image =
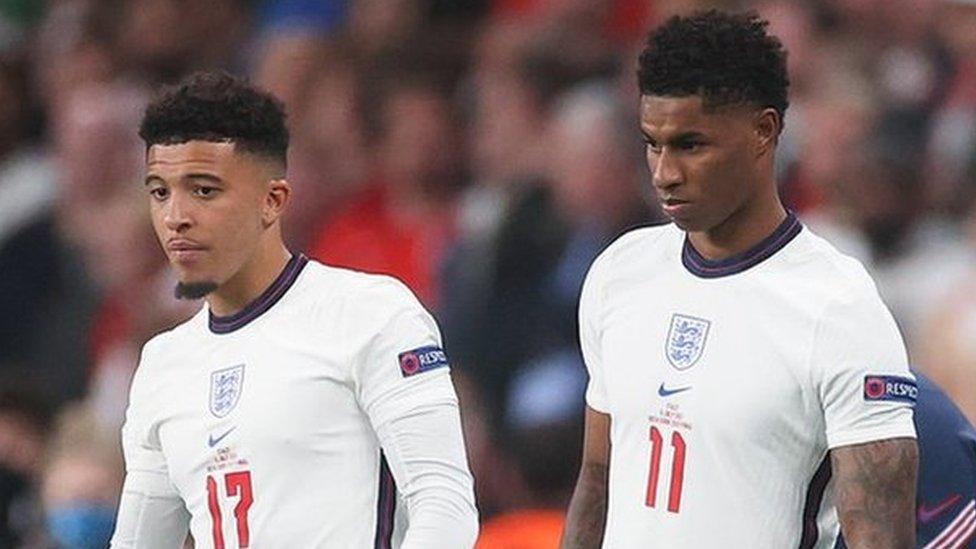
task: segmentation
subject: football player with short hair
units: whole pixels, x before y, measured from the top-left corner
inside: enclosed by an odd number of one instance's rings
[[[146,187],[155,231],[178,277],[177,297],[206,299],[206,306],[186,323],[156,336],[146,344],[133,382],[123,435],[127,472],[112,546],[116,548],[182,548],[188,529],[198,548],[386,548],[403,538],[400,547],[414,549],[471,547],[477,534],[477,515],[454,391],[436,323],[406,287],[393,278],[328,267],[287,250],[281,238],[281,218],[292,195],[285,173],[288,137],[282,104],[271,96],[225,73],[198,73],[149,104],[139,131],[147,146]]]
[[[639,62],[640,120],[654,192],[673,223],[630,231],[615,242],[594,262],[583,287],[579,311],[581,347],[589,374],[583,463],[563,538],[563,548],[673,547],[830,548],[842,529],[850,547],[913,548],[917,450],[911,412],[917,391],[899,331],[864,267],[809,231],[781,203],[774,178],[774,157],[787,106],[786,54],[779,40],[766,33],[767,23],[755,15],[709,11],[671,19],[651,33]]]

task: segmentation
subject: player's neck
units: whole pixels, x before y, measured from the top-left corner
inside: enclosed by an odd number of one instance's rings
[[[689,240],[699,254],[709,260],[723,260],[749,250],[774,232],[787,217],[787,213],[776,195],[771,200],[767,199],[761,203],[757,202],[753,207],[748,207],[736,212],[720,225],[706,231],[688,233]]]
[[[222,317],[232,315],[242,310],[261,295],[266,289],[272,285],[285,268],[291,256],[289,252],[280,241],[263,247],[230,279],[223,284],[216,290],[206,297],[212,314]]]

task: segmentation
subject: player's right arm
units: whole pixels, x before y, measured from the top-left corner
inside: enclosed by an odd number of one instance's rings
[[[565,528],[561,544],[562,549],[592,549],[601,547],[606,522],[610,447],[610,416],[587,407],[585,419],[584,448],[580,472],[575,490],[568,510]]]
[[[123,449],[126,465],[126,476],[120,501],[115,530],[111,544],[112,549],[182,549],[188,531],[190,517],[181,498],[170,480],[166,463],[148,409],[153,399],[152,388],[145,378],[149,349],[147,345],[133,381],[130,393],[130,401],[122,434]]]

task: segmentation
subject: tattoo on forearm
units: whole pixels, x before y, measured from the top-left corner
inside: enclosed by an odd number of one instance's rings
[[[866,547],[904,548],[908,549],[914,547],[915,537],[914,525],[915,493],[918,453],[914,439],[892,439],[835,449],[830,453],[837,497],[838,509],[845,541],[851,549]]]
[[[597,549],[601,546],[606,519],[607,503],[607,465],[591,464],[585,464],[580,476],[580,480],[574,493],[567,516],[566,525],[561,545],[561,549]]]

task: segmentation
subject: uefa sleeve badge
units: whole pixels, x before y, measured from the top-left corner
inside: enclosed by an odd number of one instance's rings
[[[869,375],[864,378],[863,396],[865,401],[891,401],[915,404],[918,391],[916,382],[910,378],[898,376],[880,375]]]
[[[416,374],[442,367],[448,366],[447,354],[438,346],[431,345],[405,352],[400,353],[398,357],[401,373],[403,377],[409,377]]]

